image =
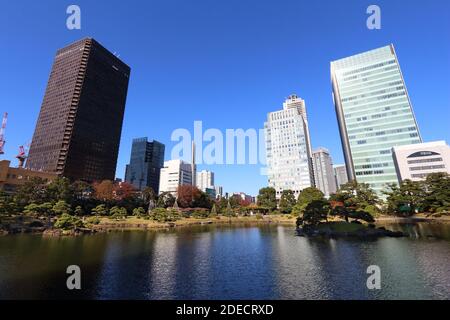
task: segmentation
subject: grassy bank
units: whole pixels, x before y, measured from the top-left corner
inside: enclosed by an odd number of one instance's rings
[[[271,223],[276,224],[295,225],[296,218],[286,215],[269,215],[259,218],[256,216],[248,216],[228,217],[220,215],[216,217],[206,218],[196,218],[192,217],[188,218],[182,218],[173,222],[162,222],[136,217],[128,217],[125,219],[112,219],[103,217],[99,217],[99,223],[91,226],[93,229],[101,231],[119,229],[150,229],[157,228],[180,227],[190,226],[194,225],[211,224],[262,224]]]

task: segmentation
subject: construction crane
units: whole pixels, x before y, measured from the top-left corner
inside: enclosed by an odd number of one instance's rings
[[[27,159],[27,155],[24,146],[20,146],[19,149],[19,154],[15,157],[19,160],[19,164],[18,167],[23,169],[25,161]]]
[[[4,138],[4,134],[6,126],[8,114],[9,113],[5,112],[3,117],[1,129],[0,127],[0,154],[4,154],[4,147],[6,142]]]

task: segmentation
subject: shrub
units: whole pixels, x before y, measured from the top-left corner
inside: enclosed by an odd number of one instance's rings
[[[165,210],[167,209],[157,208],[153,210],[152,209],[151,215],[150,215],[153,220],[160,222],[170,222],[178,220],[181,218],[181,213],[177,210],[173,209]]]
[[[104,216],[108,215],[108,210],[104,204],[101,204],[92,209],[92,211],[91,211],[93,215],[97,215]]]
[[[256,219],[259,220],[263,219],[263,218],[262,214],[258,213],[257,215],[256,213]]]
[[[62,230],[67,230],[75,228],[80,228],[84,226],[83,222],[78,218],[66,213],[63,213],[57,220],[54,225],[55,228],[64,229]]]
[[[82,207],[81,206],[77,206],[74,211],[74,214],[77,216],[82,216],[84,215],[84,211]]]
[[[122,207],[115,206],[110,209],[110,218],[113,219],[125,219],[127,215],[127,211],[126,209]]]
[[[94,216],[93,217],[89,217],[86,219],[86,223],[96,225],[100,223],[100,219],[98,217]]]
[[[70,214],[71,210],[70,205],[63,200],[59,200],[53,207],[52,210],[56,215],[69,214]]]
[[[145,215],[145,209],[141,207],[137,207],[139,208],[134,208],[133,211],[132,215],[134,216],[141,217]]]
[[[50,215],[54,212],[52,210],[53,206],[52,204],[47,202],[48,203],[38,204],[32,203],[26,206],[24,209],[23,213],[27,215],[33,216],[34,215]]]
[[[198,218],[208,218],[210,214],[207,209],[200,208],[196,208],[193,212],[192,215],[193,217]]]

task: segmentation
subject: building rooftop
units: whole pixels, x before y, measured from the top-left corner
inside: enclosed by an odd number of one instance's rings
[[[401,150],[420,149],[418,148],[422,149],[428,147],[435,147],[448,145],[446,143],[446,141],[442,140],[439,141],[428,142],[422,143],[412,144],[408,145],[396,146],[392,147],[396,150]]]

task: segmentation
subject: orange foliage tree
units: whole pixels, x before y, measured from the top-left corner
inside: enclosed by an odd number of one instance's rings
[[[199,189],[197,187],[190,185],[182,185],[177,188],[178,199],[178,205],[182,208],[188,208],[193,206],[194,200],[199,198],[201,193]]]

